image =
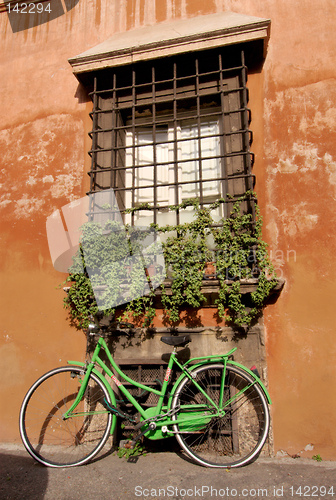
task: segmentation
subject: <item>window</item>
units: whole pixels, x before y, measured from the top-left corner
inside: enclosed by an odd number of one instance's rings
[[[252,157],[250,151],[251,133],[248,128],[250,113],[247,107],[248,97],[246,85],[247,72],[244,60],[244,52],[237,46],[233,48],[225,48],[153,60],[101,71],[94,78],[92,122],[91,179],[90,191],[94,192],[110,188],[114,189],[121,210],[148,204],[154,208],[152,215],[141,210],[135,214],[125,216],[125,221],[134,224],[145,216],[149,222],[174,224],[180,213],[168,213],[168,206],[179,204],[189,198],[199,197],[201,205],[206,206],[220,198],[225,200],[218,212],[218,218],[225,216],[234,201],[253,187],[253,177],[251,173]],[[246,210],[254,209],[246,204]]]
[[[134,176],[131,168],[126,169],[126,185],[129,189],[125,194],[126,206],[132,206],[131,187],[135,186],[134,198],[135,206],[145,203],[153,203],[152,197],[154,170],[156,165],[156,203],[163,208],[196,196],[202,196],[203,201],[213,201],[220,196],[220,163],[219,124],[218,120],[202,120],[199,129],[194,120],[189,119],[177,121],[175,131],[173,126],[167,126],[156,129],[155,144],[152,129],[146,126],[138,128],[134,134],[128,132],[126,138],[126,166],[131,167],[134,163],[138,168],[134,171]],[[174,164],[177,163],[177,177],[179,181],[177,191],[174,184],[175,174]],[[199,182],[200,178],[198,161],[202,157],[202,184]],[[176,148],[178,158],[174,159],[174,147]],[[155,150],[156,163],[154,163],[154,143]],[[134,143],[134,154],[132,149]]]

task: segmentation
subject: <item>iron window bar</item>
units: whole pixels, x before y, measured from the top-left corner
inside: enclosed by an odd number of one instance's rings
[[[242,70],[246,67],[244,63],[243,64],[235,66],[228,68],[223,67],[217,70],[205,72],[202,72],[201,75],[204,76],[216,75],[220,73],[233,73]],[[175,80],[177,84],[179,81],[190,80],[196,76],[196,72],[190,74],[186,76],[178,77],[178,76],[167,79],[157,80],[156,83],[170,83]],[[112,92],[113,88],[106,89],[94,90],[88,94],[91,96],[94,94],[101,95],[107,94]],[[147,82],[145,83],[139,83],[134,85],[134,87],[140,88],[144,87],[148,87],[151,83]],[[118,87],[119,90],[131,90],[133,87],[133,85],[126,85]]]
[[[157,197],[159,188],[173,188],[174,198],[168,205],[178,205],[182,195],[179,191],[183,186],[194,186],[201,203],[209,198],[204,191],[204,186],[212,182],[220,182],[222,186],[218,196],[223,198],[229,194],[234,198],[254,187],[254,177],[251,172],[254,157],[249,148],[252,141],[252,133],[248,127],[252,116],[248,107],[247,70],[242,51],[241,63],[226,68],[221,52],[217,56],[217,69],[206,70],[203,66],[207,53],[195,55],[193,69],[179,77],[180,59],[176,58],[170,68],[170,77],[164,77],[160,61],[152,64],[145,78],[139,63],[123,73],[116,70],[112,76],[112,88],[110,76],[104,81],[101,75],[94,77],[94,90],[90,94],[93,101],[92,128],[89,134],[92,140],[92,146],[89,152],[91,157],[90,184],[90,193],[112,187],[119,193],[125,208],[131,208],[126,202],[126,193],[131,193],[131,207],[139,205],[137,194],[152,188],[152,196],[148,201],[155,209],[163,206]],[[196,134],[183,137],[178,133],[184,123],[188,124],[194,117]],[[219,164],[219,171],[213,176],[203,176],[204,162],[211,162]],[[220,125],[216,133],[203,133],[202,124],[206,121],[217,120]],[[192,181],[181,178],[181,169],[188,164],[195,166]],[[149,130],[150,139],[143,144],[135,141],[136,135],[144,127]],[[179,158],[179,151],[188,143],[197,145],[196,152]],[[166,182],[157,174],[166,166],[173,170],[172,177]],[[137,162],[137,155],[146,150],[150,147],[151,161]],[[203,145],[212,140],[219,142],[219,151],[211,153]],[[139,184],[141,169],[151,168],[152,182],[143,178]],[[158,150],[161,146],[169,149],[171,157],[165,159],[158,157]],[[167,127],[169,131],[164,141],[157,133],[161,126]],[[130,85],[124,79],[131,77]],[[132,139],[126,143],[126,134]],[[254,213],[253,201],[250,207]],[[131,171],[131,177],[125,178]],[[226,202],[232,203],[231,197]]]
[[[225,133],[207,134],[194,137],[192,139],[206,139],[220,137],[224,136],[243,135],[249,135],[249,143],[252,137],[252,133],[249,129],[245,131],[233,131],[229,133]],[[116,147],[111,147],[107,148],[99,147],[96,149],[91,148],[88,153],[90,154],[95,152],[108,151],[119,148],[119,146],[114,146]],[[164,141],[156,141],[155,144],[156,145],[174,144],[176,141],[174,140],[166,140]],[[137,145],[136,148],[141,148],[145,147],[149,145],[154,145],[154,141],[150,142],[150,141],[143,145]],[[180,138],[177,142],[180,143],[186,142],[190,142],[191,138],[184,138],[186,139]],[[115,129],[107,129],[103,132],[111,132],[115,131]],[[120,149],[129,149],[133,146],[126,146]],[[249,151],[242,151],[242,153],[246,153]]]
[[[99,172],[105,171],[107,172],[113,169],[117,171],[136,170],[140,170],[145,167],[164,166],[168,166],[172,165],[173,161],[166,161],[162,162],[156,162],[144,163],[140,165],[136,165],[116,167],[113,166],[109,167],[101,167],[93,169],[89,172],[89,175]],[[193,160],[188,159],[184,159],[178,160],[178,164],[190,163],[192,161],[209,160],[227,158],[242,157],[250,156],[251,164],[252,166],[254,162],[254,153],[250,152],[233,152],[231,153],[227,153],[220,155],[201,156],[193,157]],[[220,177],[220,175],[214,179],[228,178],[240,175],[236,172],[229,175]],[[95,153],[100,151],[104,152],[113,151],[113,148],[110,148],[102,150],[96,150]],[[252,176],[252,173],[246,173],[245,176]],[[210,179],[206,178],[204,182],[206,182]],[[185,182],[183,181],[179,181],[179,184]],[[118,188],[117,186],[114,186],[114,190]],[[160,181],[160,185],[162,184]],[[108,189],[109,187],[105,188]]]

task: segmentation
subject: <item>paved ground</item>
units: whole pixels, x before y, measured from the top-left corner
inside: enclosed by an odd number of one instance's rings
[[[224,470],[202,468],[189,462],[180,452],[156,452],[140,457],[136,463],[129,463],[113,454],[100,458],[88,465],[76,468],[56,469],[47,468],[36,463],[21,449],[8,446],[0,449],[0,500],[34,499],[57,500],[126,500],[143,499],[199,500],[237,498],[257,499],[262,498],[304,499],[304,498],[336,500],[336,462],[317,462],[303,458],[293,459],[287,458],[267,459],[263,458],[244,468]]]

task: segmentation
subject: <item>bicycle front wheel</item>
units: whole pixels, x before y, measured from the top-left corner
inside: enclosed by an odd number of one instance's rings
[[[32,457],[42,464],[53,467],[65,467],[81,465],[89,461],[102,449],[108,438],[112,422],[116,417],[107,411],[104,398],[111,404],[111,400],[108,390],[95,374],[91,374],[82,399],[69,418],[64,418],[64,414],[71,407],[75,400],[84,378],[84,370],[73,365],[55,369],[45,374],[35,382],[26,395],[22,404],[19,421],[21,437],[26,448]]]
[[[227,364],[225,374],[223,364],[203,365],[193,370],[193,379],[184,378],[177,389],[172,402],[172,408],[179,409],[171,419],[180,421],[173,426],[178,441],[183,450],[197,463],[209,467],[220,467],[225,468],[242,466],[252,461],[258,456],[267,438],[269,427],[269,415],[267,398],[258,383],[248,373],[237,367]],[[204,392],[198,389],[195,381]],[[206,397],[204,393],[211,399],[213,403]],[[219,408],[217,412],[215,405]]]

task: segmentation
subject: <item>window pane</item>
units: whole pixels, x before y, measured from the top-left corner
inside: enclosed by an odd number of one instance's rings
[[[212,183],[202,184],[202,196],[205,200],[213,198],[213,202],[220,194],[220,184],[218,179],[220,178],[220,165],[219,158],[220,154],[219,129],[219,125],[218,120],[214,121],[208,121],[202,120],[199,125],[194,119],[192,122],[182,122],[180,130],[180,140],[178,149],[179,155],[179,176],[182,183],[186,182],[189,184],[182,184],[182,200],[193,197],[200,197],[201,193],[200,178],[203,181],[207,179],[215,179]]]

